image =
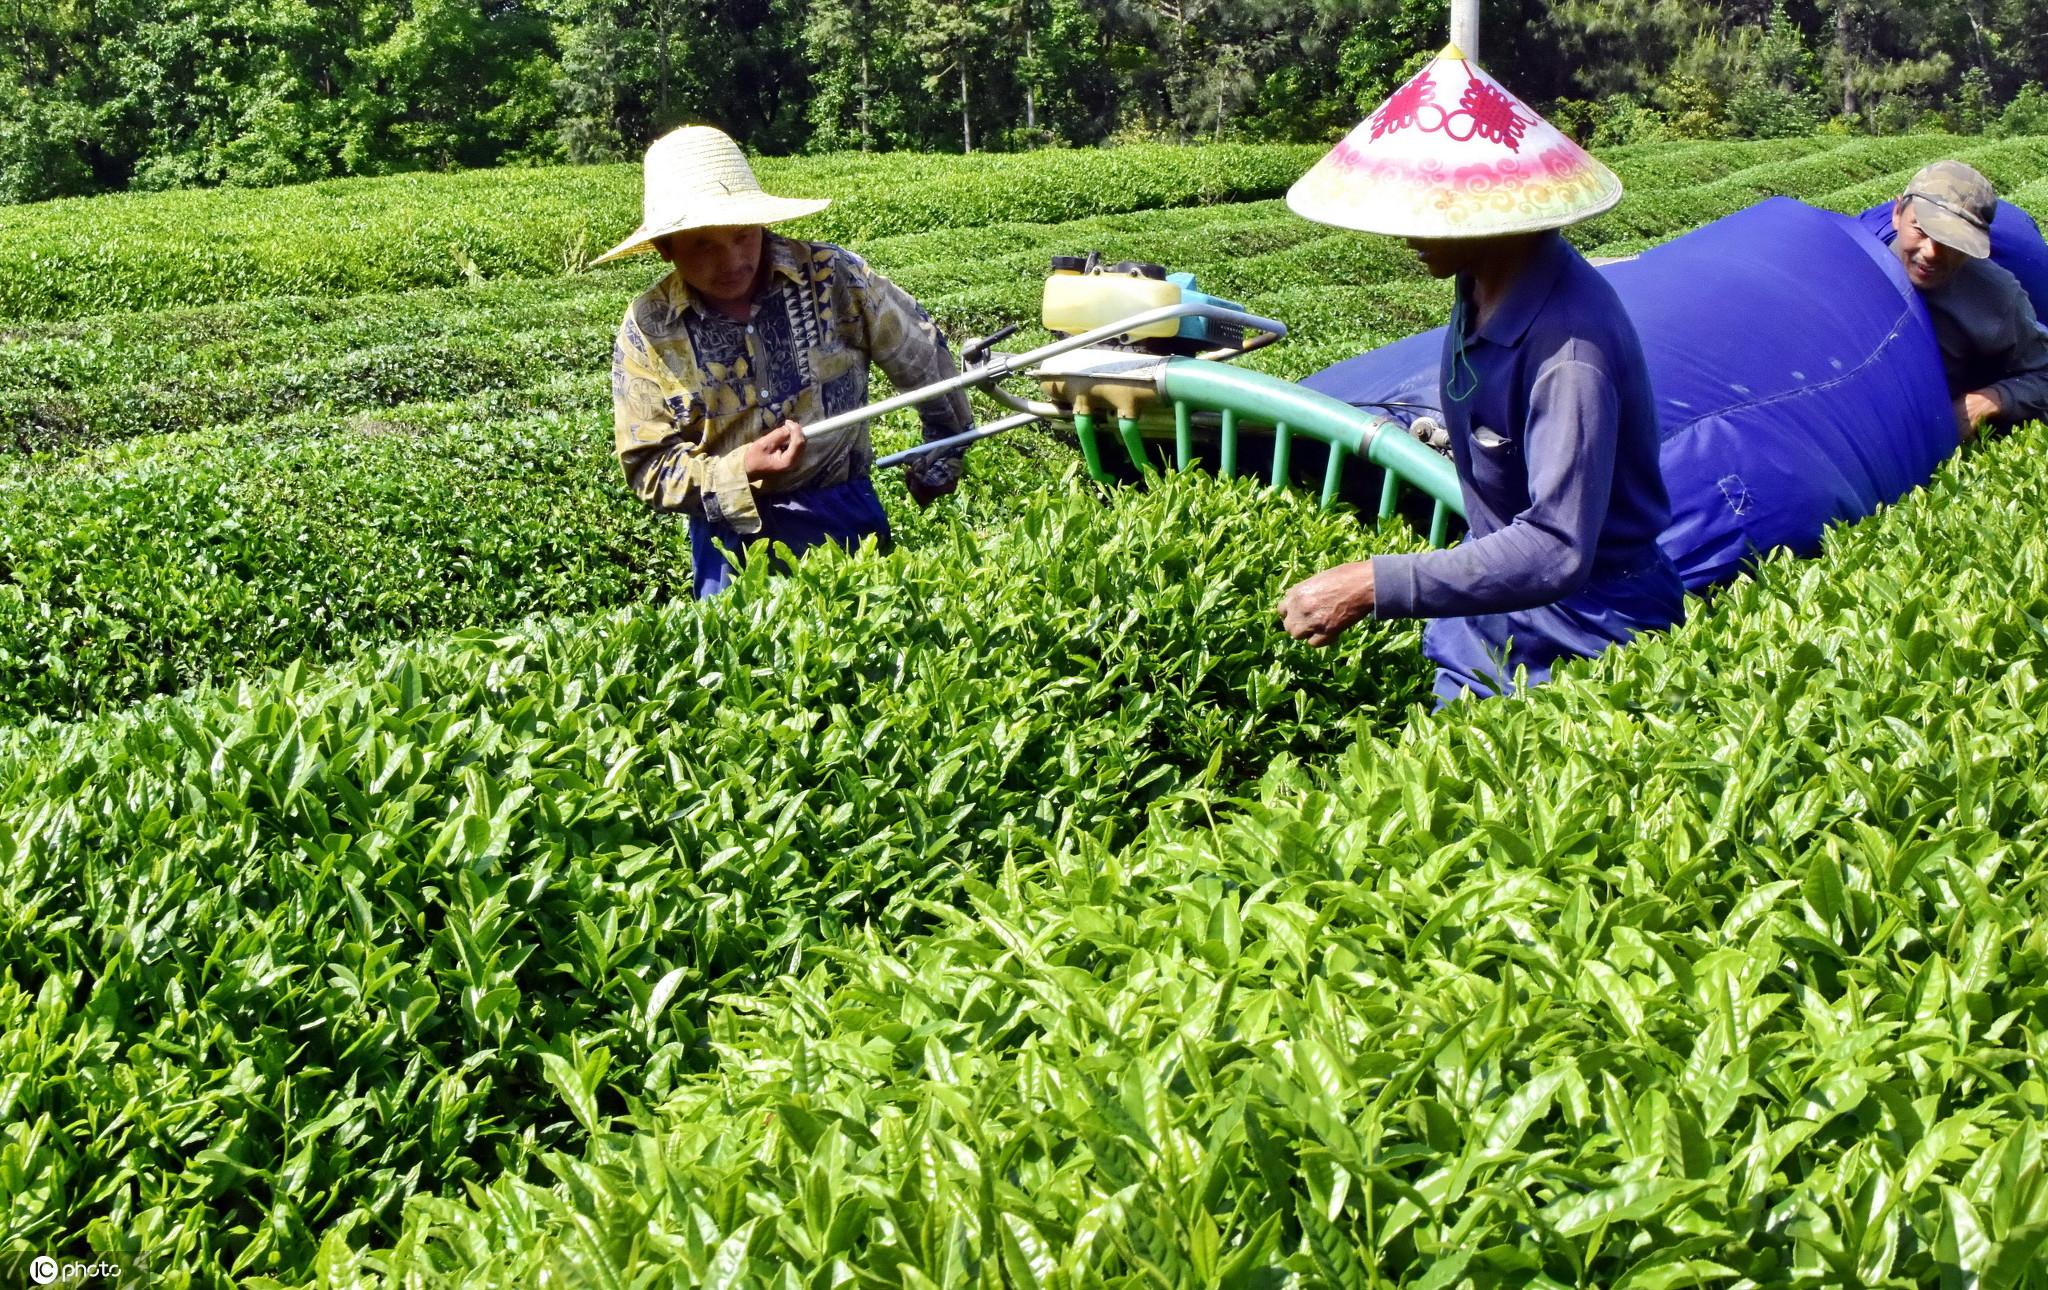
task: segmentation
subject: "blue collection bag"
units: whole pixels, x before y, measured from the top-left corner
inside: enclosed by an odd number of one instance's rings
[[[1604,269],[1639,333],[1657,401],[1663,473],[1672,504],[1672,523],[1659,540],[1690,590],[1732,578],[1755,555],[1782,547],[1810,555],[1828,524],[1858,519],[1925,482],[1958,444],[1938,350],[1926,312],[1892,252],[1854,219],[1775,197]],[[1386,410],[1404,422],[1437,408],[1441,328],[1330,366],[1302,384],[1359,406],[1415,404]]]

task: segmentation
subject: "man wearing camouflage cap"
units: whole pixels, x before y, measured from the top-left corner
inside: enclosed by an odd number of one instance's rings
[[[1999,203],[1992,185],[1976,170],[1958,161],[1933,162],[1918,172],[1891,208],[1891,244],[1930,313],[1956,410],[1959,438],[1968,443],[1987,424],[2011,425],[2048,416],[2048,336],[2041,331],[2029,297],[2013,274],[1990,261],[1990,228]]]

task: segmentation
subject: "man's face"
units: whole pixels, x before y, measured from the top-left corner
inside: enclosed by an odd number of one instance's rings
[[[1470,266],[1475,257],[1476,243],[1469,239],[1429,239],[1412,237],[1404,239],[1411,250],[1421,261],[1426,270],[1432,277],[1440,279],[1451,277]]]
[[[656,246],[661,255],[680,272],[685,282],[700,295],[714,302],[733,303],[749,299],[758,274],[763,246],[763,230],[759,225],[691,230],[666,236]]]
[[[1937,288],[1949,281],[1967,257],[1963,252],[1938,242],[1922,231],[1914,215],[1910,201],[1901,198],[1894,206],[1893,219],[1896,237],[1892,247],[1905,267],[1912,285],[1921,290]]]

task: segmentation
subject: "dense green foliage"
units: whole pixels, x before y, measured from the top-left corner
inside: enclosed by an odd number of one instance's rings
[[[601,452],[605,426],[589,416],[484,426],[462,420],[435,430],[369,426],[321,435],[188,442],[126,462],[96,461],[77,471],[37,472],[0,484],[0,562],[9,579],[0,590],[0,716],[81,715],[160,691],[312,654],[330,657],[422,631],[669,596],[689,586],[689,558],[679,530],[619,493],[618,470]]]
[[[1381,1285],[2034,1285],[2048,1247],[2048,990],[2044,685],[2048,683],[2048,468],[2032,442],[2010,442],[1956,466],[1931,489],[1831,541],[1817,562],[1774,561],[1673,632],[1585,666],[1517,701],[1464,705],[1387,737],[1370,732],[1318,770],[1276,769],[1236,820],[1214,831],[1163,825],[1133,847],[1082,843],[969,886],[970,902],[914,938],[867,932],[799,965],[763,997],[736,990],[710,1035],[721,1064],[653,1115],[628,1113],[588,1156],[550,1158],[550,1188],[506,1179],[462,1204],[422,1205],[396,1249],[367,1263],[408,1284],[621,1283],[657,1264],[770,1285],[785,1266],[902,1284],[1141,1285]]]
[[[712,1056],[699,1037],[714,994],[755,988],[842,928],[911,929],[968,881],[1078,836],[1121,841],[1192,785],[1231,790],[1282,753],[1308,754],[1361,714],[1396,714],[1425,684],[1412,624],[1368,632],[1335,654],[1270,649],[1271,580],[1372,549],[1356,523],[1197,478],[1111,507],[1071,486],[1045,492],[993,541],[957,525],[923,551],[882,560],[808,559],[791,579],[768,580],[757,562],[738,591],[715,601],[397,652],[324,676],[301,671],[47,738],[0,774],[0,1069],[12,1072],[11,1117],[37,1144],[3,1161],[15,1240],[88,1230],[104,1250],[150,1245],[179,1266],[303,1268],[320,1232],[368,1219],[392,1235],[406,1199],[517,1170],[534,1149],[570,1144],[596,1121],[563,1117],[557,1091],[572,1091],[577,1118],[653,1104]]]
[[[1929,490],[1694,607],[1692,620],[1519,698],[1428,713],[1414,625],[1365,627],[1328,654],[1280,638],[1270,605],[1300,572],[1414,538],[1206,479],[1100,494],[1052,436],[1018,435],[976,448],[962,494],[920,515],[884,476],[901,550],[815,557],[706,606],[672,600],[686,567],[677,526],[647,514],[620,483],[601,401],[611,328],[654,264],[563,274],[632,219],[630,171],[587,169],[320,184],[270,195],[138,195],[7,213],[0,237],[64,267],[0,278],[32,314],[0,338],[0,723],[0,758],[0,1256],[151,1250],[168,1286],[737,1284],[1377,1285],[2026,1284],[2047,1235],[2041,689],[2048,667],[2048,480],[2034,428],[1953,462]],[[1256,363],[1288,377],[1440,320],[1449,300],[1394,244],[1305,224],[1271,198],[1312,149],[1208,148],[959,160],[839,157],[776,163],[850,222],[791,231],[844,238],[925,301],[956,339],[1034,313],[1046,255],[1089,248],[1161,261],[1296,328]],[[1573,234],[1586,249],[1629,250],[1775,192],[1850,211],[1890,196],[1926,157],[1960,155],[2048,215],[2048,144],[1922,136],[1617,147],[1625,204]],[[105,211],[189,248],[244,239],[213,261],[87,253]],[[915,434],[901,415],[878,431],[885,451]]]
[[[596,380],[569,381],[471,400],[393,407],[389,416],[274,424],[267,432],[188,435],[93,455],[59,469],[28,464],[0,475],[0,571],[0,721],[86,715],[139,698],[305,657],[331,659],[426,631],[686,596],[690,565],[685,530],[626,493],[610,445],[610,418],[588,413]],[[948,504],[944,514],[983,526],[1011,516],[1025,482],[1043,479],[1047,457],[1070,455],[1043,435],[1025,431],[975,453],[971,495]],[[915,419],[899,413],[876,432],[885,449],[916,441]],[[913,512],[899,515],[898,536],[915,546],[933,527]],[[909,511],[898,475],[881,481],[893,511]],[[557,402],[565,411],[532,412],[535,402]]]
[[[1931,160],[1955,157],[1979,169],[2003,192],[2048,173],[2048,140],[2029,138],[1988,143],[1939,135],[1922,135],[1899,139],[1854,140],[1788,160],[1738,170],[1707,182],[1679,183],[1647,191],[1591,226],[1603,238],[1660,240],[1682,230],[1732,212],[1767,196],[1795,196],[1848,213],[1898,197],[1913,172]]]
[[[0,212],[0,315],[14,320],[51,319],[293,294],[347,295],[559,274],[581,268],[638,225],[641,183],[638,167],[614,166],[396,177],[372,182],[332,182],[298,187],[254,201],[237,192],[134,194]],[[912,156],[802,159],[761,165],[763,183],[788,195],[829,195],[835,205],[801,226],[810,238],[853,243],[905,232],[1012,221],[1055,221],[1118,210],[1145,210],[1278,196],[1312,162],[1313,148],[1243,145],[1201,149],[1191,165],[1186,150],[1146,145],[1093,152],[945,159]]]
[[[721,124],[758,152],[1002,150],[1125,139],[1326,140],[1355,122],[1444,42],[1443,0],[728,0],[716,5],[648,0],[41,0],[0,7],[0,202],[187,185],[258,186],[420,169],[633,159],[651,138],[683,121]],[[1910,4],[1900,0],[1667,0],[1651,6],[1614,0],[1487,0],[1480,54],[1515,92],[1591,142],[1802,135],[1821,127],[1886,134],[1925,129],[2048,133],[2048,15],[2027,0]]]

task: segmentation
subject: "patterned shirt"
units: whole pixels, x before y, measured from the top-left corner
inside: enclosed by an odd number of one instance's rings
[[[613,350],[612,383],[616,452],[634,491],[650,506],[727,524],[743,534],[760,531],[754,490],[777,493],[834,484],[868,473],[873,455],[866,424],[807,443],[795,469],[752,483],[743,466],[747,446],[787,419],[806,426],[867,404],[870,361],[880,365],[900,392],[952,377],[957,370],[943,338],[916,301],[848,250],[829,244],[801,242],[769,233],[763,237],[768,272],[745,323],[703,303],[674,270],[634,300],[625,313]],[[927,442],[966,431],[973,423],[964,390],[919,406]],[[940,487],[959,478],[960,452],[927,454],[909,467],[926,486]]]

